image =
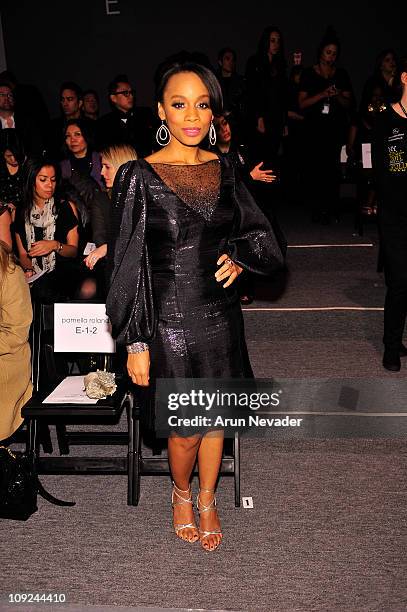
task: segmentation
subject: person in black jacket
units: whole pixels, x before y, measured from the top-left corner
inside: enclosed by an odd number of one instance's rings
[[[83,124],[86,124],[88,133],[94,136],[95,124],[93,120],[88,119],[82,115],[83,103],[83,93],[81,87],[74,82],[65,81],[60,87],[59,95],[60,99],[61,115],[50,122],[47,136],[46,147],[47,155],[53,159],[57,160],[61,160],[64,154],[63,149],[65,138],[65,129],[68,121],[75,119],[81,119]]]
[[[387,288],[384,310],[384,346],[383,365],[385,369],[395,372],[401,370],[400,356],[407,356],[407,350],[402,341],[407,312],[407,185],[407,58],[400,60],[400,75],[398,79],[401,86],[401,92],[398,102],[391,104],[385,112],[380,113],[375,126],[372,145],[373,163],[379,194],[378,218],[386,284]]]
[[[29,116],[23,114],[20,109],[16,111],[15,96],[11,86],[8,81],[0,81],[0,133],[4,130],[15,130],[23,144],[27,153],[33,155],[41,154],[43,150],[43,140],[39,124],[34,122]]]
[[[126,75],[119,75],[112,80],[108,87],[109,98],[113,111],[101,117],[97,122],[96,135],[96,149],[101,150],[111,145],[127,144],[133,147],[139,156],[146,156],[152,152],[152,125],[153,121],[151,109],[145,108],[134,108],[135,93]]]
[[[120,166],[132,160],[136,160],[137,156],[136,151],[128,145],[122,144],[120,145],[113,145],[101,151],[101,162],[102,166],[101,173],[106,184],[107,191],[97,191],[92,202],[91,213],[91,222],[93,243],[97,246],[84,260],[85,265],[92,271],[96,264],[107,256],[107,249],[108,235],[111,219],[111,209],[110,198],[115,176]]]

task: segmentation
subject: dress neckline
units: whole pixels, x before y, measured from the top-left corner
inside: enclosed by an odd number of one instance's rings
[[[177,167],[197,167],[205,165],[213,162],[220,163],[220,158],[218,157],[215,159],[207,160],[206,162],[202,162],[198,164],[177,164],[165,162],[151,162],[147,161],[144,157],[143,159],[147,164],[153,167],[153,166],[158,165],[163,165]]]
[[[140,161],[144,162],[148,167],[149,171],[174,195],[182,202],[184,206],[185,206],[196,214],[202,214],[197,212],[195,208],[180,194],[165,180],[157,170],[155,167],[161,165],[181,168],[196,167],[201,167],[213,162],[217,163],[220,171],[219,182],[219,189],[216,202],[218,204],[221,196],[224,179],[224,166],[219,157],[217,159],[209,160],[200,164],[169,164],[161,163],[152,164],[143,158]],[[202,215],[207,223],[211,218],[206,218]]]

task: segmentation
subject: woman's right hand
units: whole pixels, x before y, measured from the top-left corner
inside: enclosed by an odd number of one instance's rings
[[[127,370],[132,382],[140,386],[149,386],[150,353],[147,349],[146,351],[135,353],[129,353],[127,361]]]

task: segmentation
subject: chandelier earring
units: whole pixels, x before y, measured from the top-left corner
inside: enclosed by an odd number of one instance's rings
[[[216,144],[216,131],[212,120],[211,122],[209,132],[209,141],[212,147],[213,146]]]
[[[156,139],[157,143],[161,146],[165,146],[168,145],[171,139],[171,134],[169,130],[164,121],[163,119],[161,125],[158,129],[156,133]]]

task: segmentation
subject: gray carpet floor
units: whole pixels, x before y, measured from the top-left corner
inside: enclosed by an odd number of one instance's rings
[[[242,496],[253,497],[253,509],[234,508],[232,479],[222,478],[217,494],[225,539],[215,553],[205,553],[198,544],[189,545],[178,540],[171,531],[170,482],[166,477],[143,477],[139,507],[127,507],[125,476],[42,476],[45,486],[57,496],[78,501],[74,508],[57,508],[39,499],[39,511],[26,523],[0,521],[1,562],[0,581],[0,610],[6,610],[8,593],[66,593],[67,610],[93,609],[106,610],[172,609],[286,612],[399,612],[407,609],[407,528],[406,509],[407,441],[405,436],[374,439],[358,430],[353,438],[245,439],[242,444]],[[245,312],[246,335],[256,376],[362,378],[405,380],[406,367],[397,375],[387,375],[380,365],[382,312],[378,311],[320,312]],[[323,253],[319,250],[289,251],[290,272],[285,294],[275,298],[265,283],[259,283],[257,299],[249,308],[353,305],[382,307],[384,293],[382,276],[376,273],[377,247],[366,249],[340,249]],[[353,233],[350,217],[333,227],[310,226],[303,211],[295,210],[296,222],[288,226],[288,211],[281,216],[291,243],[360,241]],[[95,455],[94,449],[81,448],[74,451]],[[374,239],[375,226],[368,226]]]

